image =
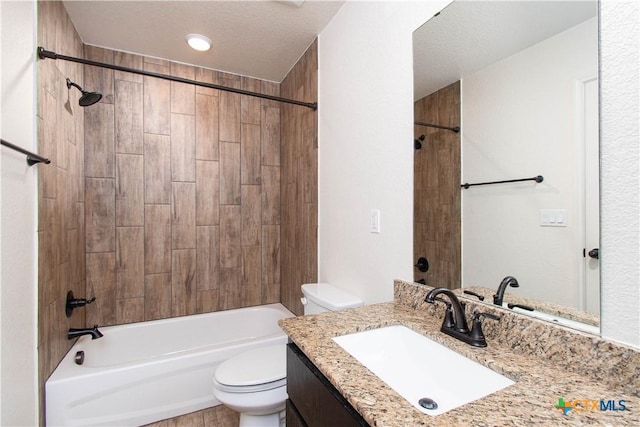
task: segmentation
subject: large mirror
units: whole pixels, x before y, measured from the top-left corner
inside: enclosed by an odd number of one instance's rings
[[[414,281],[481,294],[489,304],[504,281],[505,295],[501,302],[521,312],[558,322],[564,318],[588,325],[585,330],[598,333],[599,313],[599,281],[598,242],[599,235],[598,106],[598,32],[597,1],[457,1],[452,3],[414,32],[414,258],[415,270]]]

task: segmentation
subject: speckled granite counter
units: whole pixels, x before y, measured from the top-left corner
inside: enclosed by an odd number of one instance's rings
[[[501,322],[486,322],[485,333],[489,346],[483,349],[474,348],[439,332],[442,319],[440,305],[424,304],[422,300],[430,288],[396,281],[395,301],[342,311],[280,320],[281,326],[291,339],[372,426],[410,426],[431,425],[435,426],[570,425],[640,425],[640,400],[638,396],[638,379],[640,372],[640,357],[638,351],[624,347],[618,352],[608,353],[599,343],[591,342],[597,350],[570,348],[566,354],[584,354],[583,363],[571,370],[547,354],[534,355],[541,350],[536,345],[524,346],[522,334],[526,338],[528,328],[538,336],[542,329],[553,328],[561,332],[547,334],[546,339],[566,339],[567,334],[578,334],[578,341],[603,341],[598,338],[570,331],[483,304],[467,303],[467,311],[477,309],[502,314]],[[517,384],[436,417],[425,415],[415,408],[335,343],[332,337],[385,326],[399,324],[404,325],[514,380]],[[570,410],[566,416],[554,407],[561,396],[565,401],[611,399],[626,400],[628,412]],[[565,354],[556,347],[557,343],[544,345],[557,358]],[[504,324],[502,328],[489,328],[490,323]],[[541,336],[529,337],[535,341]],[[516,327],[520,322],[525,327]],[[592,374],[594,369],[601,373]]]

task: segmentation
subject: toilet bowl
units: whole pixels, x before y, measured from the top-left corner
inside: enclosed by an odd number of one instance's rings
[[[215,372],[213,382],[213,394],[225,406],[240,413],[240,427],[283,427],[285,423],[286,381],[286,345],[281,344],[254,349],[230,358],[219,365]],[[348,293],[325,283],[302,284],[304,315],[362,306],[364,301]]]
[[[225,406],[240,413],[240,427],[276,427],[284,425],[284,416],[285,402],[287,398],[286,389],[286,348],[284,344],[257,348],[240,354],[225,361],[216,369],[213,380],[213,394]]]

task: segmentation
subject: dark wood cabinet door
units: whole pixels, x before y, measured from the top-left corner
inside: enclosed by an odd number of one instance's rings
[[[312,427],[319,427],[336,426],[345,427],[370,426],[362,417],[304,354],[295,344],[291,343],[287,347],[287,392],[291,402],[287,407],[287,412],[291,411],[288,407],[292,406],[303,420],[304,424],[297,424]],[[287,414],[287,422],[289,419],[289,414]]]

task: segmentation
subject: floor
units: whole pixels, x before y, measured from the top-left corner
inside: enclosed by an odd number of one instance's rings
[[[237,427],[239,422],[239,414],[221,405],[215,407],[173,418],[146,425],[145,427]]]

